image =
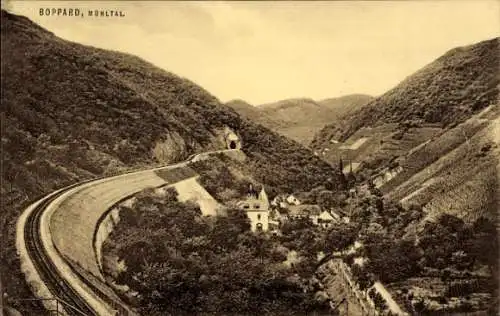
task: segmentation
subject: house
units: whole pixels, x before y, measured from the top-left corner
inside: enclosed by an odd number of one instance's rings
[[[290,205],[288,208],[289,212],[288,213],[288,218],[290,219],[309,218],[313,223],[313,224],[317,225],[318,221],[318,217],[321,213],[321,208],[317,205],[307,204],[303,204],[301,205]]]
[[[333,214],[327,211],[322,211],[318,216],[316,225],[318,225],[322,227],[323,228],[328,228],[334,223],[338,221],[333,215]],[[338,218],[338,216],[336,213],[335,216],[336,214]]]
[[[268,197],[263,187],[258,195],[254,190],[252,186],[250,186],[250,190],[246,199],[237,203],[237,206],[241,209],[245,211],[251,223],[251,229],[253,232],[260,231],[269,231],[269,204]]]
[[[305,218],[309,218],[313,224],[319,226],[323,228],[327,228],[331,227],[334,223],[338,223],[345,222],[345,218],[341,217],[338,213],[333,210],[328,211],[326,210],[322,211],[318,205],[310,204],[303,204],[299,205],[292,205],[288,207],[288,213],[287,218],[288,220],[293,219]]]
[[[293,194],[289,195],[286,199],[286,202],[291,205],[300,205],[301,203],[301,201],[294,195]]]
[[[317,225],[319,225],[324,228],[328,228],[332,226],[335,223],[345,222],[344,217],[343,219],[339,213],[332,209],[332,210],[328,211],[324,211],[318,216]]]
[[[269,224],[268,228],[270,232],[277,233],[279,231],[280,223],[279,221],[271,219],[269,219]]]
[[[288,203],[286,201],[286,196],[282,195],[277,195],[272,201],[270,204],[274,207],[286,208],[288,205]]]
[[[283,209],[288,207],[289,205],[289,204],[286,199],[288,197],[285,195],[278,195],[273,201],[271,204],[275,207],[277,208],[281,208]]]

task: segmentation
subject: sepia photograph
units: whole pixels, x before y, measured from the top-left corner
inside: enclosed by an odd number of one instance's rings
[[[1,0],[0,233],[0,316],[421,316],[500,316],[499,224],[500,200],[500,0],[319,1],[201,1]]]

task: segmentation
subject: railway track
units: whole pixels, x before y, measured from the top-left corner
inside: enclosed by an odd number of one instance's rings
[[[25,246],[40,277],[47,288],[63,306],[66,315],[74,316],[97,316],[99,315],[60,273],[51,260],[43,244],[41,230],[41,217],[48,206],[55,200],[68,191],[78,186],[101,179],[99,178],[85,181],[69,186],[62,190],[46,198],[33,210],[27,218],[24,231]],[[88,280],[77,271],[71,263],[67,262],[74,274],[100,299],[112,308],[115,316],[132,316],[137,315],[127,307],[120,301],[113,299],[100,288]]]
[[[97,315],[84,299],[79,296],[71,286],[58,271],[50,259],[43,245],[42,238],[40,233],[41,217],[47,206],[55,199],[77,185],[74,185],[52,196],[47,198],[34,209],[32,213],[28,216],[24,232],[26,247],[32,259],[33,263],[41,278],[51,293],[58,297],[56,298],[64,303],[64,309],[68,315],[86,316]]]
[[[67,192],[79,186],[106,178],[106,177],[99,178],[85,181],[69,186],[54,193],[46,197],[27,215],[22,234],[24,237],[24,245],[29,257],[41,280],[50,292],[56,298],[58,302],[62,302],[65,313],[60,314],[74,316],[99,316],[99,314],[92,306],[69,282],[52,261],[50,256],[45,247],[41,231],[42,219],[44,213],[50,204]],[[122,316],[126,316],[137,315],[131,310],[120,301],[114,300],[95,284],[88,280],[80,273],[75,268],[72,264],[63,259],[82,283],[101,301],[112,310],[113,315]],[[177,164],[169,166],[171,168],[188,164],[200,160],[207,159],[210,154],[215,154],[233,150],[222,150],[206,153],[192,155],[186,160]],[[158,170],[169,167],[159,167],[151,170]],[[128,174],[141,171],[133,171],[125,173]],[[61,258],[65,257],[59,253]]]

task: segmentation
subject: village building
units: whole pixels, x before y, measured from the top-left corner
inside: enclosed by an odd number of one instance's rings
[[[327,228],[331,227],[334,223],[339,221],[340,217],[336,214],[335,215],[339,218],[337,218],[331,213],[327,211],[324,211],[320,213],[317,218],[317,225],[322,227],[323,228]]]
[[[357,188],[352,188],[350,189],[349,190],[349,197],[353,198],[357,196],[358,193]]]
[[[237,203],[237,206],[241,209],[245,211],[249,219],[250,219],[251,229],[253,232],[260,231],[264,232],[269,230],[269,203],[267,194],[263,187],[258,195],[256,191],[254,191],[252,185],[250,189],[246,199]]]
[[[285,208],[289,205],[288,204],[286,201],[286,195],[278,195],[271,201],[270,205],[276,208]]]
[[[289,195],[286,199],[286,202],[290,205],[300,205],[301,203],[301,201],[294,195],[293,194]]]
[[[282,217],[282,221],[287,220],[291,220],[304,218],[308,218],[314,225],[319,226],[326,229],[337,223],[349,223],[349,217],[343,217],[338,213],[333,210],[322,210],[318,205],[310,204],[303,204],[301,205],[290,205],[287,209],[286,217],[284,216]]]
[[[288,218],[291,219],[309,218],[312,222],[313,224],[317,225],[318,221],[318,217],[321,213],[321,209],[318,205],[308,204],[304,204],[302,205],[290,205],[288,208],[289,212],[288,213]]]

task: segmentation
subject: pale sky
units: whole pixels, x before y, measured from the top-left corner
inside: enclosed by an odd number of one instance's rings
[[[414,72],[452,48],[500,36],[500,0],[442,1],[290,2],[163,2],[61,1],[2,1],[2,5],[12,12],[24,15],[63,38],[84,44],[131,53],[139,56],[160,67],[196,82],[223,101],[239,98],[256,105],[288,98],[309,97],[317,100],[354,93],[380,95]],[[41,7],[50,8],[79,8],[87,14],[87,9],[122,10],[126,16],[122,18],[109,18],[38,16]]]

